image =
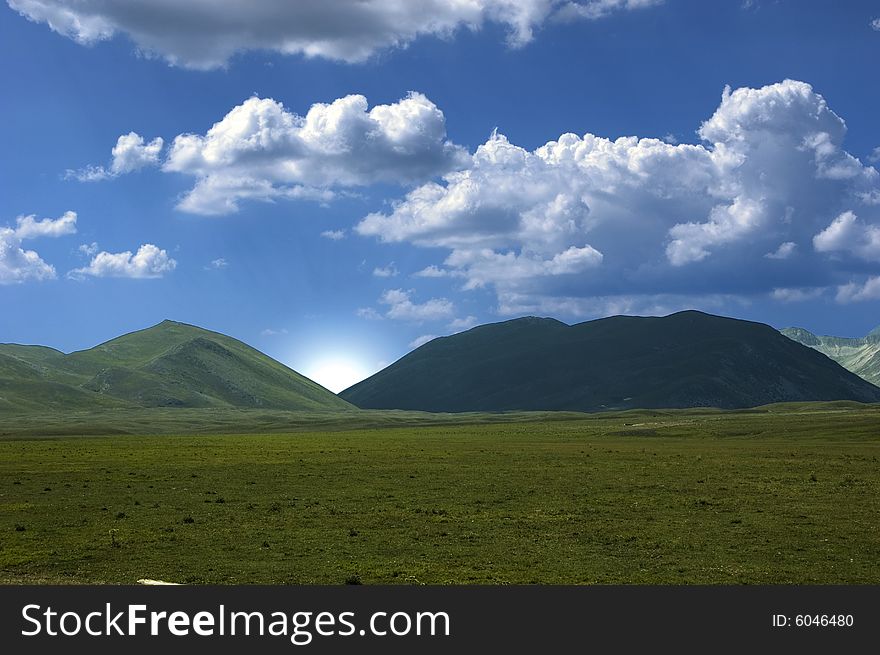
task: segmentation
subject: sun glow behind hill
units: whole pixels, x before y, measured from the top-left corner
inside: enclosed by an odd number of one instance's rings
[[[338,393],[370,376],[376,370],[371,370],[361,362],[355,359],[339,355],[340,356],[330,356],[315,360],[302,370],[302,374],[334,393]]]

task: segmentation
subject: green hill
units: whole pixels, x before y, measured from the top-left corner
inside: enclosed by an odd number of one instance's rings
[[[880,327],[876,328],[863,338],[848,338],[829,336],[818,336],[803,328],[794,327],[781,330],[784,335],[824,354],[855,374],[876,385],[880,385]]]
[[[396,409],[453,412],[476,411],[541,410],[597,411],[610,409],[711,407],[740,408],[779,402],[833,400],[880,401],[880,390],[815,351],[787,338],[767,325],[688,311],[664,317],[611,317],[570,326],[552,319],[530,317],[477,327],[456,335],[434,339],[374,375],[342,392],[340,396],[361,408]]]
[[[156,326],[122,336],[90,349],[67,354],[46,347],[0,344],[0,413],[63,411],[109,408],[161,407],[221,407],[293,410],[352,410],[350,405],[319,385],[260,352],[233,338],[186,324],[164,321]]]

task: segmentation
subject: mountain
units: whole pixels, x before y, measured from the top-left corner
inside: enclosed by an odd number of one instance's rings
[[[164,321],[158,325],[122,336],[90,349],[67,354],[47,347],[0,343],[0,412],[64,411],[98,408],[151,407],[224,407],[299,410],[336,410],[353,409],[349,404],[319,385],[260,352],[233,338],[183,323]]]
[[[362,408],[423,410],[442,412],[526,410],[567,410],[594,411],[610,409],[703,407],[739,408],[786,401],[834,400],[880,401],[880,389],[857,377],[823,355],[784,336],[767,325],[688,311],[664,317],[616,316],[570,326],[554,319],[530,317],[481,326],[452,336],[434,339],[376,374],[340,393],[341,397]]]
[[[781,330],[782,334],[798,342],[815,349],[837,362],[842,366],[866,380],[876,385],[880,385],[880,327],[876,328],[863,338],[848,338],[828,336],[817,336],[803,328],[793,327]]]

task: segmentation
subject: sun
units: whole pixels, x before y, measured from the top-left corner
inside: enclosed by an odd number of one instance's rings
[[[352,360],[340,358],[329,358],[316,361],[305,370],[303,374],[334,393],[338,393],[343,390],[369,376],[370,373],[365,366],[358,362]]]

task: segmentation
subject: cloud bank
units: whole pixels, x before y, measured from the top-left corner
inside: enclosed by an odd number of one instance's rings
[[[533,151],[516,146],[497,133],[476,149],[467,166],[414,188],[388,211],[369,214],[355,228],[359,235],[447,250],[447,258],[424,269],[419,276],[462,278],[463,289],[492,288],[497,293],[499,313],[552,312],[578,315],[685,305],[699,299],[704,306],[728,297],[748,298],[757,294],[772,297],[773,290],[863,284],[880,257],[880,176],[877,171],[843,149],[846,124],[807,83],[787,80],[760,88],[725,89],[716,112],[699,127],[700,144],[675,144],[649,138],[627,137],[611,140],[591,134],[565,134]],[[873,291],[860,288],[836,296],[842,302],[868,298]]]
[[[34,22],[46,23],[52,30],[85,45],[113,38],[117,34],[127,35],[143,55],[160,57],[173,65],[205,70],[224,66],[235,53],[257,50],[359,63],[382,49],[404,47],[421,36],[450,37],[459,29],[477,30],[489,22],[507,27],[509,46],[520,47],[533,40],[535,31],[549,20],[599,19],[617,11],[634,10],[658,4],[663,0],[338,0],[226,0],[217,3],[204,0],[155,0],[134,2],[127,0],[7,0],[10,7]]]

